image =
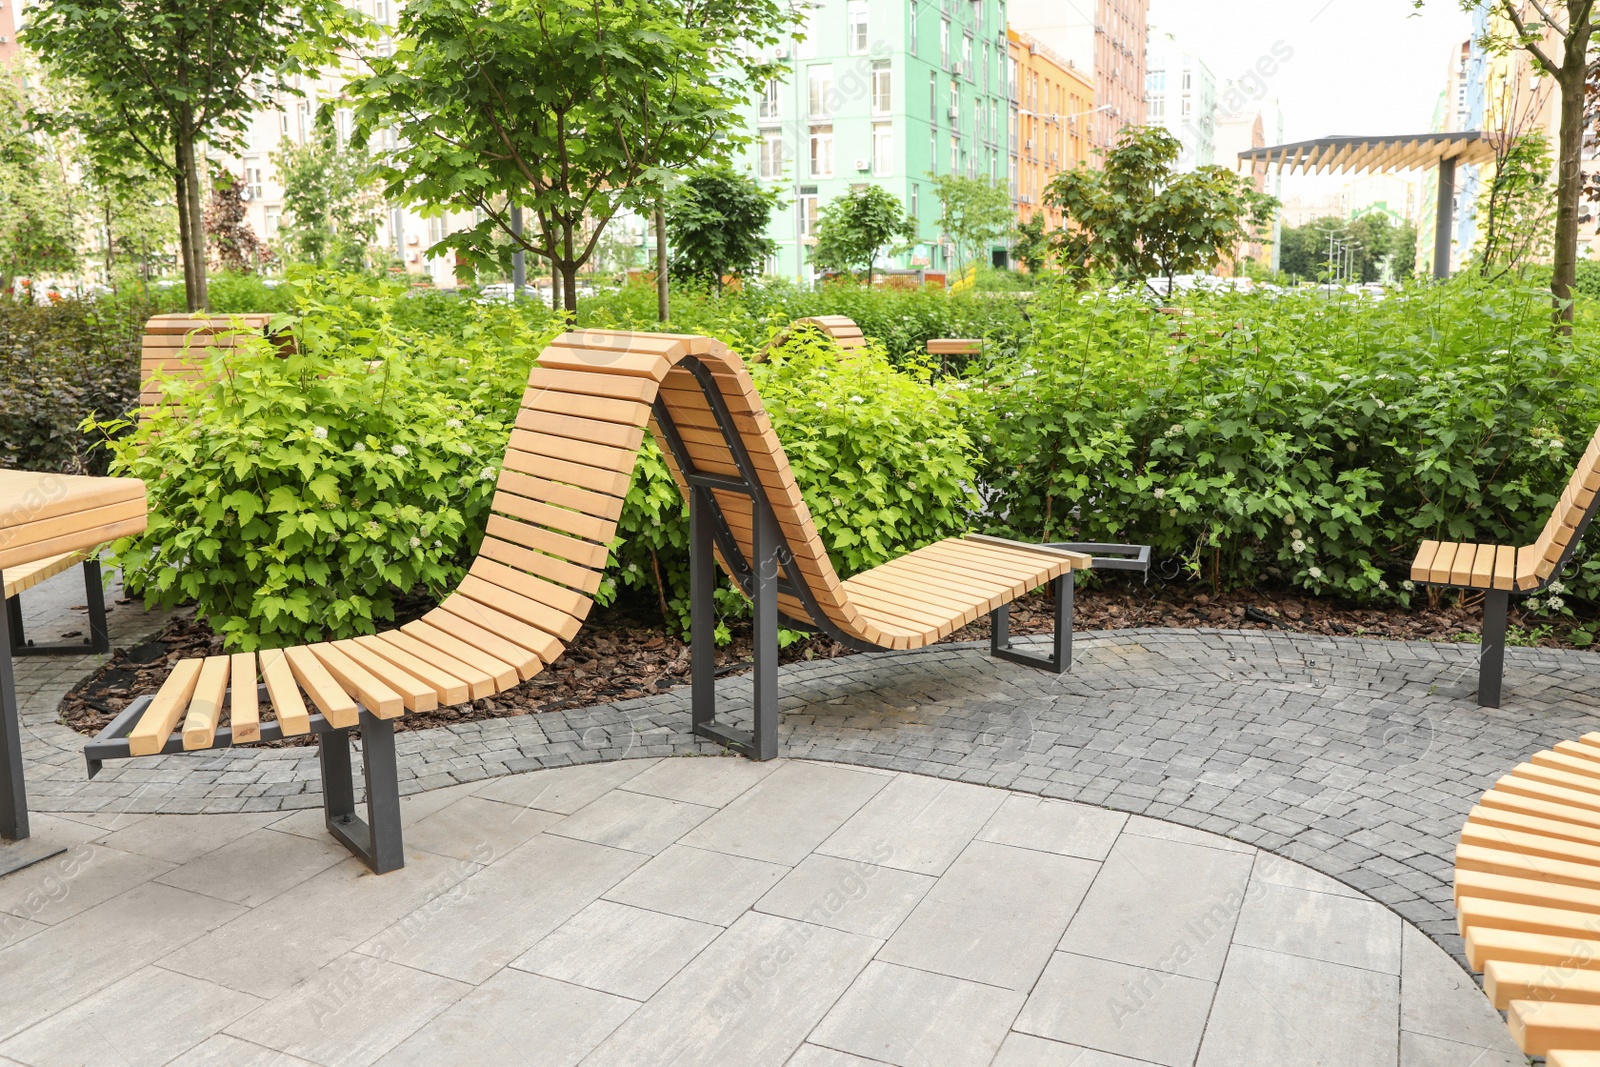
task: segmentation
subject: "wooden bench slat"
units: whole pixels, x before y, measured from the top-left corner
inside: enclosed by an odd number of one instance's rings
[[[1513,831],[1600,848],[1600,826],[1518,811],[1507,807],[1486,806],[1479,803],[1469,811],[1468,823],[1486,827],[1493,831]]]
[[[577,510],[587,515],[613,522],[620,516],[624,500],[620,497],[598,493],[576,486],[554,481],[538,475],[503,468],[497,483],[498,488],[525,498],[535,499],[555,506]]]
[[[382,654],[358,638],[332,642],[332,647],[343,653],[358,666],[370,673],[377,680],[400,694],[405,710],[413,712],[433,711],[442,704],[458,704],[466,699],[467,688],[460,680],[448,677],[400,654],[398,660]],[[442,685],[418,672],[425,670],[432,676],[445,678]],[[446,694],[456,694],[453,699],[446,699]]]
[[[1547,1053],[1546,1062],[1546,1067],[1600,1067],[1600,1051],[1586,1050],[1553,1049]]]
[[[610,557],[607,544],[576,537],[537,525],[503,517],[490,516],[496,520],[491,535],[546,553],[584,568],[597,570],[603,569]]]
[[[354,727],[359,721],[359,706],[352,691],[346,691],[318,658],[305,646],[295,646],[281,650],[295,679],[330,725],[336,728]]]
[[[355,639],[361,644],[433,685],[439,691],[441,707],[494,695],[497,691],[495,679],[484,671],[452,656],[402,631],[397,630]],[[444,687],[448,681],[458,684],[462,695],[447,699]],[[436,676],[422,673],[423,666],[435,672]],[[514,681],[515,672],[506,667]]]
[[[381,719],[397,718],[404,713],[406,697],[389,685],[377,678],[332,643],[323,642],[305,646],[307,651],[316,658],[346,692],[355,696],[365,710]]]
[[[256,654],[249,652],[234,654],[231,658],[230,670],[229,725],[232,743],[236,745],[251,743],[260,740],[259,698],[257,687]]]
[[[619,498],[625,497],[632,475],[611,469],[599,468],[515,449],[508,449],[503,460],[503,467],[516,471],[567,483],[586,489]]]
[[[258,656],[262,680],[266,686],[271,706],[284,736],[301,736],[310,732],[309,713],[294,677],[291,665],[281,648],[261,651]]]
[[[557,643],[546,660],[554,659],[581,628],[581,621],[552,607],[485,579],[476,574],[468,573],[459,585],[455,595],[473,601],[551,636]]]
[[[89,550],[78,550],[55,555],[30,563],[16,565],[4,572],[3,597],[8,600],[37,585],[82,563],[91,557]]]
[[[191,659],[177,663],[128,736],[130,754],[136,756],[151,755],[161,751],[186,710],[198,682],[203,660]]]
[[[1506,791],[1498,788],[1491,788],[1479,798],[1479,807],[1492,808],[1509,812],[1600,829],[1600,804],[1593,808],[1584,808],[1544,797]]]
[[[491,510],[520,523],[531,523],[578,538],[599,543],[607,541],[614,535],[615,522],[570,509],[559,507],[500,489],[492,501]]]
[[[1507,1025],[1513,1039],[1524,1052],[1531,1056],[1541,1056],[1556,1050],[1568,1052],[1600,1050],[1600,1006],[1519,1000],[1510,1002]]]
[[[603,575],[603,570],[579,566],[541,552],[537,552],[493,536],[486,536],[480,546],[479,557],[497,562],[573,588],[591,598],[598,589]]]
[[[1457,899],[1468,896],[1541,906],[1563,908],[1577,908],[1589,911],[1600,911],[1600,890],[1554,883],[1535,877],[1482,872],[1458,868],[1455,872],[1455,895]]]
[[[1528,762],[1538,766],[1546,767],[1592,778],[1600,778],[1600,764],[1590,759],[1552,750],[1544,750],[1530,756]]]
[[[564,370],[591,373],[640,377],[659,382],[671,365],[665,357],[654,353],[564,346],[559,339],[542,351],[539,357],[539,367],[551,370]]]
[[[496,683],[501,691],[512,687],[520,680],[530,679],[543,670],[544,663],[536,653],[485,629],[473,621],[451,612],[435,609],[416,622],[407,624],[402,630],[468,662],[478,662],[496,676]],[[473,654],[479,654],[510,669],[515,677],[508,681],[503,670],[498,670],[473,658]]]
[[[1420,546],[1412,564],[1411,577],[1412,581],[1425,582],[1429,581],[1433,562],[1441,546],[1440,542],[1432,540],[1424,540]]]
[[[646,401],[593,396],[548,389],[527,392],[521,402],[521,410],[531,412],[550,412],[579,417],[594,422],[612,423],[625,427],[642,426],[649,417],[650,405]]]
[[[228,655],[207,656],[203,661],[183,724],[182,743],[185,750],[205,749],[211,747],[220,718],[229,679],[231,661]]]
[[[549,390],[564,393],[638,402],[648,404],[655,399],[657,384],[652,378],[626,375],[616,375],[556,368],[535,367],[529,376],[528,387],[534,390]]]
[[[514,425],[526,431],[623,450],[632,458],[636,456],[645,432],[644,419],[628,426],[567,414],[523,408],[518,411]]]
[[[1542,906],[1475,896],[1462,896],[1456,902],[1460,928],[1474,927],[1486,929],[1495,928],[1554,935],[1569,934],[1586,936],[1595,934],[1595,914],[1586,910]]]
[[[1492,927],[1469,927],[1464,934],[1465,952],[1474,970],[1481,972],[1488,961],[1495,960],[1552,964],[1573,956],[1573,965],[1581,969],[1600,970],[1600,940],[1567,938]],[[1588,959],[1580,959],[1586,950],[1590,950]]]
[[[1489,822],[1469,819],[1463,828],[1460,841],[1489,848],[1514,850],[1528,856],[1538,856],[1571,862],[1600,866],[1600,846],[1580,842],[1567,837],[1553,837],[1540,833],[1494,825]]]
[[[1591,865],[1528,855],[1511,850],[1494,849],[1477,845],[1463,844],[1457,848],[1456,868],[1528,878],[1540,878],[1551,882],[1593,889],[1600,888],[1600,868]]]
[[[631,476],[637,457],[636,449],[626,449],[585,441],[581,441],[515,427],[509,435],[510,447],[533,454],[551,457],[615,473]]]
[[[564,642],[554,635],[458,591],[441,603],[440,608],[493,635],[497,635],[537,656],[541,664],[552,662],[564,652]],[[493,589],[488,583],[482,583],[483,587]],[[490,645],[484,645],[487,650],[494,651]],[[440,628],[447,629],[441,621]]]
[[[1478,553],[1479,546],[1472,544],[1464,544],[1459,546],[1453,560],[1450,576],[1450,584],[1469,588],[1472,584],[1473,567]]]
[[[1600,972],[1552,967],[1548,965],[1490,959],[1485,966],[1484,993],[1496,1010],[1507,1010],[1513,1000],[1539,1000],[1583,1004],[1600,1004]],[[1593,917],[1585,932],[1593,933]]]

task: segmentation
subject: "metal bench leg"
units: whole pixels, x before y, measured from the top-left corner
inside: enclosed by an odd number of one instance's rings
[[[1490,590],[1485,595],[1479,671],[1478,704],[1483,707],[1499,708],[1501,701],[1505,651],[1508,626],[1509,592],[1504,590]]]
[[[778,682],[779,660],[777,589],[781,564],[777,554],[778,536],[776,520],[769,508],[757,507],[756,511],[753,550],[755,567],[753,596],[754,692],[754,744],[746,756],[762,762],[778,755]]]
[[[1009,628],[1010,604],[1003,605],[992,612],[991,653],[993,657],[1059,674],[1070,670],[1072,661],[1072,633],[1074,621],[1074,604],[1075,572],[1069,571],[1054,580],[1054,621],[1055,629],[1052,652],[1048,657],[1017,651],[1011,647]]]
[[[91,652],[104,654],[110,651],[110,645],[100,561],[94,557],[82,563],[84,576],[90,632],[89,644]]]
[[[707,489],[697,487],[691,490],[690,511],[691,541],[690,606],[692,701],[692,727],[697,734],[715,721],[715,565],[711,516],[714,504]]]
[[[20,599],[20,594],[6,599],[6,615],[10,629],[9,640],[5,643],[13,655],[25,653],[27,643],[25,634],[24,621]]]
[[[24,781],[21,743],[20,710],[16,695],[13,669],[9,653],[13,640],[10,624],[10,606],[0,622],[0,647],[8,651],[0,656],[0,839],[17,841],[28,838],[30,833]]]
[[[360,713],[363,739],[363,765],[367,796],[367,821],[356,815],[349,729],[335,730],[319,735],[319,759],[322,772],[326,823],[329,832],[378,875],[404,867],[393,723],[379,719],[364,710]]]

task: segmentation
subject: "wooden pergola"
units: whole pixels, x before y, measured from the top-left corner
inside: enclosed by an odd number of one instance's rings
[[[1454,219],[1453,204],[1457,166],[1493,162],[1493,145],[1481,131],[1375,137],[1337,136],[1240,152],[1240,161],[1300,170],[1304,173],[1337,173],[1386,172],[1438,168],[1438,189],[1434,258],[1434,276],[1441,279],[1449,274],[1450,240]]]

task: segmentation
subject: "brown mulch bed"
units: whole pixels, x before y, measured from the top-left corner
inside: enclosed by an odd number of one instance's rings
[[[1354,607],[1339,602],[1262,589],[1227,593],[1204,593],[1187,586],[1113,579],[1098,587],[1077,592],[1074,629],[1081,631],[1133,628],[1184,628],[1277,629],[1293,632],[1403,640],[1440,641],[1476,640],[1482,618],[1475,599],[1451,600],[1412,609]],[[665,631],[659,614],[631,605],[596,610],[568,652],[542,674],[505,693],[457,707],[402,717],[396,727],[404,730],[613,702],[660,692],[689,682],[689,646]],[[155,692],[178,659],[221,652],[221,640],[202,622],[180,615],[156,637],[132,649],[115,649],[112,660],[69,692],[60,705],[61,720],[79,732],[94,735],[138,695]],[[1041,592],[1016,603],[1011,614],[1013,634],[1050,633],[1054,616],[1049,598]],[[801,640],[783,651],[784,662],[851,655],[850,650],[826,638]],[[717,654],[719,675],[749,666],[750,641],[747,627]],[[990,635],[986,617],[949,637],[950,642],[984,640]],[[1539,633],[1537,643],[1549,647],[1573,647],[1555,634]],[[1536,627],[1513,612],[1512,623],[1525,636]],[[283,744],[310,743],[304,737]]]

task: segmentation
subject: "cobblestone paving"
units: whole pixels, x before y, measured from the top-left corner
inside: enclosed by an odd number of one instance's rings
[[[1112,631],[1079,636],[1073,673],[1061,677],[990,659],[975,645],[955,645],[799,665],[783,671],[783,755],[913,772],[1067,799],[1184,824],[1261,847],[1326,873],[1392,908],[1460,958],[1449,889],[1455,840],[1474,799],[1527,753],[1594,728],[1600,697],[1600,656],[1516,648],[1509,652],[1504,709],[1480,709],[1474,704],[1476,647],[1227,631]],[[54,721],[58,698],[95,663],[82,659],[18,662],[31,808],[45,812],[260,812],[319,805],[315,750],[248,748],[109,765],[99,779],[85,782],[80,737]],[[402,792],[411,793],[544,767],[711,750],[688,734],[688,690],[618,704],[408,733],[399,740]],[[734,676],[718,684],[724,719],[748,720],[748,680]]]

